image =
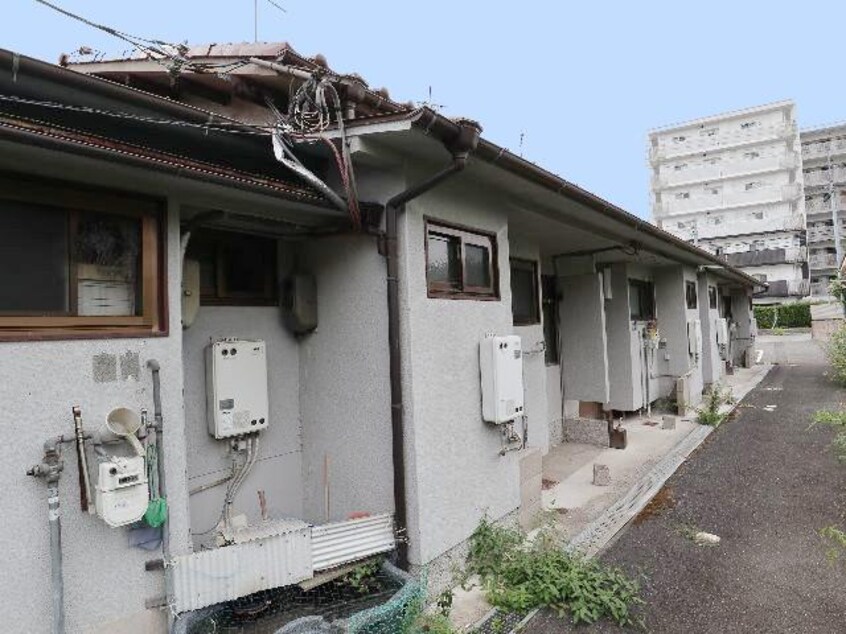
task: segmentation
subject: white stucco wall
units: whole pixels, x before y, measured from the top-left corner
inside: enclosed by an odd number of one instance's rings
[[[409,505],[409,556],[412,564],[425,564],[468,538],[486,513],[495,520],[518,508],[520,498],[517,456],[515,452],[500,457],[500,429],[482,420],[479,369],[479,343],[486,333],[511,334],[512,326],[507,219],[496,198],[486,196],[481,189],[468,182],[462,174],[409,204],[400,222],[402,341],[404,364],[406,447]],[[497,237],[500,299],[493,302],[427,298],[424,247],[424,215],[495,233]]]
[[[609,400],[609,362],[607,349],[605,313],[601,275],[596,273],[560,277],[558,281],[562,298],[559,306],[562,346],[562,360],[564,372],[564,387],[567,398],[583,401],[605,403]]]
[[[194,488],[215,481],[231,473],[232,454],[227,440],[215,440],[208,431],[206,411],[206,379],[204,353],[210,342],[223,338],[259,339],[266,341],[269,393],[269,426],[260,436],[259,461],[244,481],[233,503],[233,513],[245,513],[251,521],[260,519],[257,490],[265,490],[270,517],[301,517],[303,512],[301,463],[302,451],[299,399],[299,349],[296,339],[284,328],[279,307],[202,306],[193,324],[183,334],[184,350],[185,410],[189,487]],[[191,495],[191,530],[196,533],[204,532],[215,526],[221,516],[226,484]],[[213,533],[194,536],[195,546],[208,541]]]
[[[633,374],[633,362],[631,350],[631,329],[628,276],[626,263],[617,263],[605,270],[611,277],[612,298],[605,301],[606,324],[610,389],[610,409],[630,409],[634,397]]]
[[[189,549],[185,470],[185,441],[181,395],[182,377],[179,289],[174,284],[168,290],[170,333],[165,337],[0,343],[3,407],[0,417],[0,479],[3,483],[6,514],[0,526],[0,541],[4,546],[4,574],[0,580],[0,621],[7,632],[49,632],[51,625],[51,576],[46,484],[24,474],[29,467],[41,461],[44,441],[51,436],[73,434],[71,406],[81,405],[86,431],[93,432],[100,428],[108,412],[116,406],[153,410],[151,375],[144,364],[153,357],[161,363],[164,439],[172,550],[177,554]],[[98,518],[80,512],[75,447],[67,444],[64,451],[64,467],[60,487],[65,593],[66,627],[68,632],[161,632],[166,624],[162,611],[145,609],[145,600],[164,594],[162,572],[144,572],[144,562],[159,555],[127,546],[127,528],[110,528]],[[142,368],[139,377],[122,378],[119,368],[117,381],[96,382],[93,373],[93,356],[137,353]],[[167,270],[178,270],[178,215],[172,206],[168,219]]]
[[[300,396],[303,456],[303,508],[306,520],[325,522],[324,485],[324,461],[329,458],[330,520],[346,519],[353,512],[379,513],[393,510],[393,468],[391,452],[391,430],[385,263],[372,237],[344,236],[323,239],[304,245],[300,266],[315,275],[317,284],[319,325],[314,333],[302,337],[300,347]]]

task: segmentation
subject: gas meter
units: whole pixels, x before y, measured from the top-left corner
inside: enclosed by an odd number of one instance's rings
[[[143,518],[149,502],[149,492],[144,458],[140,456],[132,457],[111,457],[109,461],[100,463],[95,498],[97,514],[110,526],[117,527],[133,523]]]

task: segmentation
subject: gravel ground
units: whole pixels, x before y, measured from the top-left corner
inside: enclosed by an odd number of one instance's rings
[[[690,634],[707,633],[846,633],[846,560],[833,564],[826,560],[826,547],[816,531],[829,524],[846,522],[846,466],[838,464],[829,447],[833,432],[824,426],[806,430],[814,410],[836,407],[846,399],[846,392],[835,388],[824,375],[826,368],[820,349],[812,341],[792,341],[787,337],[779,345],[790,364],[775,366],[767,378],[744,399],[731,421],[724,423],[669,481],[654,505],[623,532],[601,559],[642,578],[642,595],[647,603],[642,614],[647,631]],[[535,634],[605,632],[624,631],[612,624],[574,627],[548,612],[541,612],[523,631]],[[691,528],[714,533],[723,539],[718,546],[697,546],[687,536]]]

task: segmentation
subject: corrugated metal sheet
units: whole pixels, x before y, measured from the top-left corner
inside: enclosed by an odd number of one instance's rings
[[[192,610],[242,597],[259,591],[293,584],[313,577],[310,526],[300,522],[282,533],[220,548],[177,557],[173,563],[172,573],[176,612]]]
[[[313,570],[318,571],[328,569],[380,553],[392,550],[395,546],[395,539],[392,513],[312,527],[312,540]]]

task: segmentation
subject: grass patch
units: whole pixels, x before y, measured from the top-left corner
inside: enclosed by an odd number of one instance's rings
[[[504,611],[524,614],[535,608],[550,607],[561,617],[569,617],[573,623],[591,623],[607,617],[621,626],[641,624],[633,611],[643,603],[639,596],[639,585],[621,571],[565,552],[560,541],[550,528],[541,529],[532,541],[528,542],[520,531],[496,526],[485,518],[471,537],[467,573],[479,575],[488,601],[494,606]]]
[[[827,425],[833,427],[836,431],[835,437],[832,443],[832,447],[839,461],[846,463],[846,412],[842,411],[820,410],[815,413],[809,429],[819,424]]]

